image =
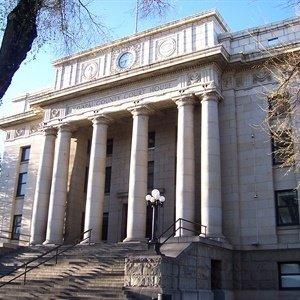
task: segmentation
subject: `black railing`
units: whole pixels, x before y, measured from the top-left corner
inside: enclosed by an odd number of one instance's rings
[[[53,259],[55,259],[55,264],[57,264],[59,255],[71,249],[80,243],[88,240],[89,245],[90,243],[91,233],[92,229],[87,230],[83,233],[86,234],[88,233],[88,236],[82,239],[77,239],[72,245],[68,246],[61,250],[61,248],[65,245],[59,245],[53,248],[33,259],[21,265],[10,272],[0,277],[1,282],[0,283],[0,288],[10,283],[23,276],[24,276],[23,280],[23,284],[26,284],[26,279],[27,273],[34,269],[35,269],[49,261]],[[1,279],[11,275],[20,269],[24,269],[24,271],[19,274],[11,279],[5,282],[4,281],[3,283]],[[41,259],[44,258],[46,259],[33,266],[29,265]],[[55,251],[55,254],[49,257],[46,258],[44,257],[51,253]]]
[[[161,254],[160,249],[160,247],[166,243],[167,241],[173,237],[181,237],[184,231],[188,231],[193,233],[198,236],[201,236],[206,237],[207,230],[207,226],[182,218],[179,218],[173,223],[165,230],[162,232],[158,238],[158,242],[155,246],[155,251],[159,254]],[[166,234],[171,231],[172,232],[168,235]]]
[[[0,239],[4,239],[16,241],[27,242],[27,244],[30,240],[31,235],[26,234],[11,232],[12,231],[1,230],[0,233]],[[19,237],[17,238],[13,238],[14,235],[16,235]],[[23,236],[24,238],[24,239],[22,238]],[[26,238],[28,239],[25,239]]]

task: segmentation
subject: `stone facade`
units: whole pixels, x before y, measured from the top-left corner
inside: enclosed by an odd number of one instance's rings
[[[55,63],[56,77],[53,88],[15,99],[15,114],[0,121],[1,128],[7,132],[4,152],[1,185],[0,229],[4,232],[16,230],[14,216],[21,216],[21,223],[17,230],[22,234],[31,235],[30,242],[35,244],[71,242],[92,227],[92,241],[99,242],[105,235],[109,242],[128,242],[144,240],[149,221],[149,213],[146,208],[145,195],[154,187],[159,189],[167,199],[159,214],[159,233],[180,217],[206,225],[206,238],[195,241],[184,251],[175,257],[128,258],[126,286],[130,288],[156,288],[151,291],[164,292],[186,299],[212,299],[211,284],[212,263],[221,272],[222,284],[218,297],[246,299],[254,296],[259,299],[284,295],[293,299],[299,298],[299,291],[279,291],[278,262],[300,261],[296,254],[300,249],[300,220],[289,226],[278,226],[275,191],[296,190],[300,181],[300,172],[289,172],[273,164],[271,139],[259,127],[265,116],[267,104],[265,92],[277,86],[271,74],[260,69],[261,62],[272,55],[289,51],[299,51],[300,19],[296,18],[253,29],[232,33],[219,14],[211,11],[178,21],[65,58]],[[21,181],[19,174],[27,173],[25,194],[19,193]],[[180,229],[177,235],[179,239],[192,238],[190,231]],[[25,146],[30,146],[30,160],[21,158]],[[155,132],[155,143],[149,147],[148,132]],[[263,283],[259,283],[253,279],[260,268]],[[255,268],[256,261],[266,262],[266,267]],[[300,210],[300,194],[298,190],[298,210]],[[257,290],[266,291],[258,297]],[[113,144],[108,151],[107,141]],[[111,178],[110,183],[105,180],[106,176]]]

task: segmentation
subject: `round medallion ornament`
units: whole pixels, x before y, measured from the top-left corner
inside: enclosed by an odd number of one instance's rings
[[[98,64],[95,62],[91,62],[93,63],[89,63],[84,69],[84,76],[86,79],[90,79],[94,78],[97,74],[98,68]]]
[[[134,53],[130,51],[127,51],[120,54],[117,60],[117,66],[121,69],[125,69],[129,68],[133,65],[135,58],[135,57]]]
[[[161,42],[159,46],[158,52],[160,56],[165,57],[171,56],[175,51],[176,49],[176,41],[174,39],[170,38]]]

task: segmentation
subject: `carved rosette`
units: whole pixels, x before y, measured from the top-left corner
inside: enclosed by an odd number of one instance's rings
[[[32,134],[36,133],[40,131],[43,125],[43,123],[39,123],[37,124],[33,124],[30,126],[29,133]]]
[[[267,70],[261,70],[256,72],[252,75],[253,83],[253,84],[260,83],[267,81],[271,81],[272,77],[271,78],[271,73]]]
[[[166,38],[168,39],[164,39],[158,42],[157,49],[157,57],[163,59],[163,58],[167,58],[173,55],[177,48],[177,44],[175,39],[173,38]]]
[[[50,115],[50,119],[58,118],[60,115],[60,110],[56,108],[52,108],[54,109],[51,109]]]
[[[15,130],[15,137],[20,137],[25,135],[25,132],[26,128],[24,127],[20,128],[19,128]]]
[[[82,73],[81,71],[82,76],[81,81],[88,81],[96,78],[97,77],[98,77],[99,68],[99,64],[98,60],[92,60],[94,61],[89,61],[85,63],[82,64]]]

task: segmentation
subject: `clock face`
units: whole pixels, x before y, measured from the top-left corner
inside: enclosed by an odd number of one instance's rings
[[[119,68],[124,69],[131,67],[134,62],[134,54],[131,52],[125,52],[119,57],[118,62],[118,64]]]

